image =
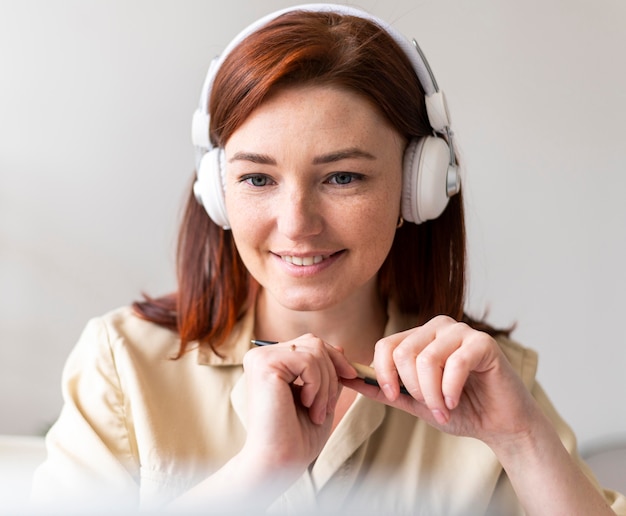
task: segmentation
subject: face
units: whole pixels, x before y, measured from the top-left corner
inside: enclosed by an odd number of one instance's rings
[[[364,98],[352,92],[328,86],[294,86],[279,90],[254,111],[229,139],[225,146],[226,168],[226,207],[235,242],[245,265],[271,300],[286,308],[301,311],[324,310],[356,298],[368,302],[376,296],[376,275],[391,247],[400,211],[402,164],[404,140],[377,109]]]

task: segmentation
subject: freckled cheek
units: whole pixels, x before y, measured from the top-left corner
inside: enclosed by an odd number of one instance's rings
[[[397,184],[391,185],[379,195],[377,199],[368,206],[370,212],[367,216],[370,221],[375,221],[382,229],[390,225],[394,230],[400,214],[401,192],[401,184]]]
[[[226,195],[226,208],[231,229],[235,243],[241,253],[245,253],[245,249],[256,245],[261,239],[263,234],[264,218],[259,216],[259,210],[246,201],[238,199],[233,196]]]
[[[353,213],[352,219],[355,240],[361,242],[368,242],[368,253],[386,255],[393,241],[395,234],[399,211],[399,202],[387,198],[381,199],[376,202],[368,203],[368,205]]]
[[[229,185],[226,189],[224,196],[226,209],[230,222],[236,218],[237,211],[236,208],[237,206],[241,205],[241,201],[235,198],[234,194],[232,191],[233,186]]]
[[[370,209],[370,213],[363,216],[368,222],[367,230],[370,234],[373,241],[378,241],[380,245],[378,252],[382,252],[386,247],[390,248],[396,233],[396,228],[400,211],[400,186],[386,192],[377,203],[373,204]],[[389,249],[383,253],[386,255]]]

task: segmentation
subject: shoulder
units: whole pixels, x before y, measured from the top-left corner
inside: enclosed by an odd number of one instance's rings
[[[179,341],[178,335],[175,332],[139,317],[130,306],[125,306],[116,309],[89,321],[88,326],[91,325],[99,326],[101,330],[105,332],[109,341],[114,345],[137,345],[149,341],[154,348],[170,348],[173,344],[177,345]]]
[[[78,362],[101,361],[116,362],[120,355],[131,355],[136,359],[170,359],[178,353],[179,345],[179,339],[177,334],[168,329],[138,317],[130,306],[125,306],[89,320],[84,328],[77,344],[72,351],[70,361]]]

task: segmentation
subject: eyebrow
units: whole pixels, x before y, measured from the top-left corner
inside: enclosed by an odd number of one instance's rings
[[[276,161],[271,157],[267,155],[257,153],[247,152],[237,152],[228,162],[241,161],[248,161],[253,163],[271,165],[276,165]]]
[[[332,163],[347,159],[359,159],[376,160],[375,156],[367,152],[357,148],[348,148],[315,157],[313,160],[314,165]],[[237,161],[247,161],[258,164],[269,165],[277,165],[276,160],[268,155],[250,152],[238,152],[228,161],[232,162]]]
[[[341,150],[317,157],[313,161],[314,164],[324,164],[331,163],[347,159],[359,159],[376,160],[375,156],[367,152],[357,148],[349,148],[347,149]]]

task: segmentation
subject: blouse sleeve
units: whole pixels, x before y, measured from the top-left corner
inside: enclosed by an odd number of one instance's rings
[[[34,474],[31,499],[35,507],[93,511],[95,509],[107,513],[111,510],[137,507],[139,494],[138,485],[139,470],[135,440],[127,403],[120,385],[111,340],[105,324],[101,319],[94,319],[88,323],[77,344],[66,361],[62,378],[63,407],[59,417],[46,436],[47,458]]]

